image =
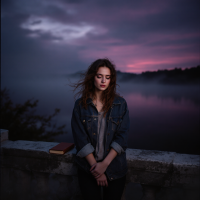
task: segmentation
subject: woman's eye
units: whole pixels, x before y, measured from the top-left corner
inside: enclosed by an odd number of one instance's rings
[[[97,74],[97,78],[99,79],[103,77],[102,76],[98,76]],[[104,77],[109,80],[111,78],[109,77]]]

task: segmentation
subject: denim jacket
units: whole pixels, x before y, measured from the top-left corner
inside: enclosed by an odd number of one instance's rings
[[[127,172],[127,168],[126,153],[128,133],[130,124],[128,107],[126,101],[121,97],[116,96],[111,107],[106,115],[106,129],[104,139],[104,158],[107,156],[111,148],[112,148],[118,153],[107,168],[105,172],[110,181],[123,177]],[[98,118],[98,111],[94,105],[91,98],[88,98],[87,101],[88,106],[87,109],[83,108],[80,102],[81,99],[76,100],[73,111],[72,115],[71,124],[73,136],[77,151],[75,158],[75,160],[79,167],[89,173],[90,165],[84,157],[91,153],[95,155],[95,151],[97,143],[98,138],[97,134]]]

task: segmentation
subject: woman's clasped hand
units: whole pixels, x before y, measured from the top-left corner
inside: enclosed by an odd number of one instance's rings
[[[98,178],[96,179],[98,186],[104,186],[108,187],[108,185],[107,178],[105,174],[103,174]]]
[[[104,162],[98,162],[91,166],[90,171],[91,173],[97,181],[97,184],[100,186],[108,186],[107,178],[105,174],[104,175],[105,170],[106,172],[107,166]]]
[[[107,169],[107,165],[103,162],[100,162],[96,163],[93,165],[92,166],[90,169],[91,173],[96,179],[100,177],[106,170]]]

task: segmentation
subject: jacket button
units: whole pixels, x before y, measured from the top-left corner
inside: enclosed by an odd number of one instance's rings
[[[96,120],[96,118],[93,119]]]
[[[109,149],[106,150],[109,151]]]
[[[83,120],[83,123],[85,123],[85,120]]]
[[[111,179],[112,180],[113,180],[112,176]]]
[[[110,135],[110,133],[106,134],[109,135]]]
[[[96,133],[93,133],[93,135],[96,135]]]

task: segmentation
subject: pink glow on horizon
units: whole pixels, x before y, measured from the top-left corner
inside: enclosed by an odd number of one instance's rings
[[[163,110],[170,111],[168,110],[179,111],[187,111],[191,112],[191,110],[195,111],[197,107],[188,100],[183,98],[177,103],[171,98],[162,99],[157,97],[158,96],[152,96],[146,97],[140,94],[130,94],[125,96],[124,96],[131,110],[135,110],[136,113],[137,111],[137,115],[138,115],[142,113],[140,111],[142,106],[142,110],[146,110],[148,113],[149,109],[151,110]],[[136,105],[138,106],[135,106]]]
[[[197,56],[189,55],[188,56],[180,57],[176,57],[165,60],[156,60],[134,61],[134,64],[128,64],[127,67],[131,69],[127,69],[126,72],[135,72],[135,73],[143,71],[155,71],[155,69],[152,69],[156,66],[157,68],[157,66],[165,64],[172,66],[175,64],[179,64],[179,63],[188,61],[189,60],[193,61],[191,60],[197,59]],[[150,70],[148,69],[151,68]],[[158,67],[157,70],[159,69]]]
[[[165,50],[165,45],[163,48],[153,47],[145,48],[140,45],[126,45],[110,46],[106,44],[100,48],[85,49],[80,52],[80,56],[84,59],[88,60],[92,60],[100,58],[107,57],[114,61],[117,67],[117,70],[128,72],[140,73],[144,71],[156,71],[159,69],[166,69],[173,68],[172,66],[186,67],[185,62],[186,63],[190,62],[193,63],[197,62],[197,66],[200,62],[198,51],[195,55],[189,52],[185,53],[174,54],[174,51],[181,48],[190,49],[186,45],[183,47],[176,45],[170,45],[171,52],[169,49]],[[186,66],[191,68],[191,66]]]

